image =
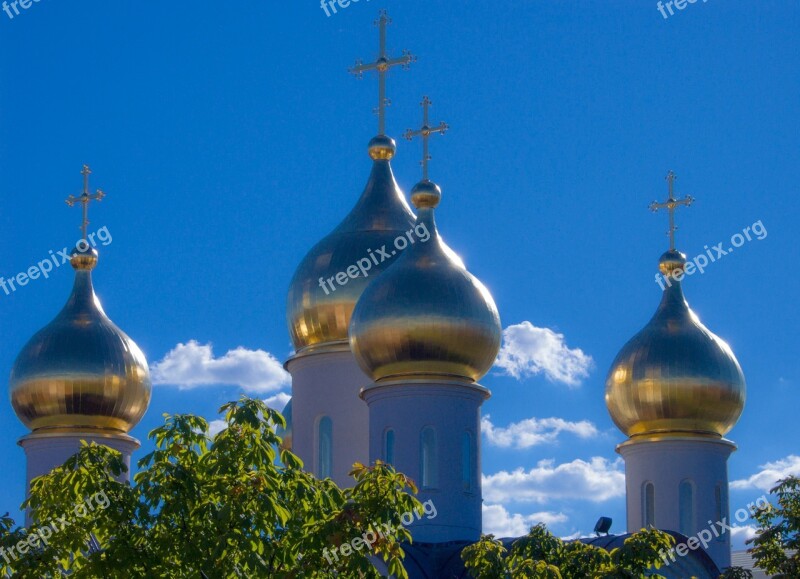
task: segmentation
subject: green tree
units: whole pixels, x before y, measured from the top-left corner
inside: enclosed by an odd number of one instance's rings
[[[541,524],[531,528],[529,534],[518,539],[507,549],[491,535],[483,536],[479,542],[462,550],[462,558],[475,579],[584,579],[588,578],[627,579],[661,576],[645,574],[649,569],[662,567],[660,552],[669,550],[674,544],[674,540],[670,535],[654,529],[644,530],[629,537],[622,546],[609,551],[577,541],[566,542],[555,536]]]
[[[785,577],[800,577],[800,478],[792,476],[782,480],[770,492],[777,496],[777,505],[770,504],[762,508],[757,509],[753,516],[758,525],[756,537],[747,542],[752,544],[751,553],[758,566],[770,574]]]
[[[61,467],[32,482],[30,497],[23,506],[31,509],[34,525],[18,529],[7,516],[0,519],[0,575],[14,573],[14,577],[39,579],[64,576],[79,578],[209,578],[255,577],[286,578],[379,577],[369,557],[381,557],[395,576],[406,578],[400,543],[411,540],[410,532],[398,523],[401,514],[422,511],[413,482],[384,463],[353,466],[354,487],[341,490],[330,480],[319,480],[302,470],[302,462],[289,451],[276,452],[281,441],[275,432],[275,425],[286,426],[283,417],[260,401],[244,398],[221,407],[228,427],[212,438],[205,419],[191,415],[165,415],[165,423],[150,433],[156,449],[140,460],[133,486],[115,480],[126,469],[119,453],[104,446],[86,445]],[[386,524],[394,529],[344,556],[332,557],[327,552]]]
[[[719,577],[719,579],[753,579],[753,575],[751,571],[747,569],[740,567],[728,567]]]

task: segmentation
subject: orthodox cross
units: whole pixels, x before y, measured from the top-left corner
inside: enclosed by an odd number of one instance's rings
[[[84,179],[84,186],[83,193],[77,197],[70,195],[66,200],[67,205],[71,207],[78,203],[82,204],[83,214],[83,218],[81,228],[83,237],[81,238],[86,241],[87,233],[87,227],[89,223],[88,216],[88,206],[91,201],[100,201],[105,197],[105,193],[99,189],[93,194],[89,194],[89,176],[92,172],[87,165],[84,165],[81,173]]]
[[[442,122],[436,127],[431,127],[429,121],[429,108],[432,103],[426,95],[421,102],[423,110],[423,124],[420,130],[414,131],[409,128],[403,136],[410,141],[417,136],[421,136],[423,144],[423,157],[421,162],[423,169],[423,180],[428,180],[428,163],[431,158],[429,151],[429,139],[431,135],[436,133],[443,134],[447,131],[449,127],[446,123]]]
[[[661,209],[667,209],[669,212],[669,229],[668,234],[670,237],[670,250],[675,251],[675,232],[678,228],[675,224],[675,209],[681,206],[690,206],[694,202],[694,198],[688,195],[683,199],[677,200],[674,195],[674,184],[676,177],[673,171],[669,171],[666,178],[669,190],[669,196],[666,202],[660,203],[656,201],[650,204],[650,208],[653,212],[657,212]]]
[[[391,67],[398,65],[402,65],[404,69],[408,69],[411,63],[416,61],[416,57],[405,49],[401,57],[393,59],[389,58],[386,47],[386,27],[392,21],[385,10],[381,10],[379,19],[374,23],[380,30],[379,55],[376,61],[365,65],[362,60],[357,60],[354,66],[348,71],[358,78],[362,78],[364,72],[374,70],[378,72],[379,92],[378,108],[374,111],[378,114],[379,122],[379,135],[385,135],[385,109],[392,103],[386,96],[386,74]]]

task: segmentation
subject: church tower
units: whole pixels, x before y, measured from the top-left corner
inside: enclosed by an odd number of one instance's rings
[[[669,172],[669,198],[664,204],[652,204],[652,210],[666,208],[669,212],[671,246],[660,258],[657,279],[664,289],[661,303],[649,323],[623,347],[613,363],[606,381],[606,404],[614,422],[629,439],[616,448],[625,460],[628,532],[650,527],[674,531],[690,537],[705,529],[714,530],[714,536],[706,551],[721,570],[731,566],[730,533],[718,531],[717,522],[729,523],[728,475],[727,460],[737,446],[724,437],[738,421],[745,404],[745,380],[737,359],[728,344],[706,328],[685,300],[680,281],[694,264],[688,264],[685,256],[674,248],[674,211],[678,206],[692,204],[692,197],[677,200],[673,194],[674,174]]]
[[[406,67],[415,59],[408,53],[393,59],[388,56],[386,45],[386,27],[391,21],[383,11],[376,23],[380,32],[379,56],[373,64],[359,63],[350,71],[360,77],[366,71],[376,71],[379,82],[379,134],[370,141],[368,149],[372,162],[372,171],[363,193],[353,209],[335,229],[309,252],[298,267],[290,285],[287,302],[287,321],[295,352],[285,365],[292,377],[292,450],[304,461],[306,469],[321,478],[331,477],[339,486],[352,486],[352,480],[348,475],[355,462],[366,463],[369,457],[367,407],[359,397],[360,390],[370,381],[357,364],[349,346],[348,329],[354,307],[365,288],[395,260],[393,241],[413,229],[414,217],[394,177],[390,163],[396,152],[396,142],[385,134],[386,75],[390,68],[399,65]]]
[[[84,190],[82,195],[66,200],[69,205],[81,204],[83,209],[82,239],[72,253],[70,262],[75,272],[74,286],[66,304],[56,318],[32,337],[17,357],[10,376],[10,392],[12,405],[18,417],[32,432],[19,440],[27,456],[26,493],[33,478],[46,474],[79,451],[82,441],[102,444],[121,452],[128,471],[123,477],[129,481],[131,456],[140,443],[128,433],[146,413],[151,395],[151,382],[147,362],[139,347],[107,317],[93,289],[91,273],[98,263],[98,252],[87,242],[88,206],[91,201],[103,199],[103,191],[90,195],[88,185],[89,167],[83,166]]]
[[[369,459],[385,461],[417,482],[420,501],[433,501],[436,517],[423,517],[411,527],[415,542],[430,543],[479,540],[481,529],[480,407],[491,393],[476,382],[490,370],[500,347],[501,329],[497,308],[487,288],[466,270],[461,260],[439,237],[433,215],[441,199],[440,187],[427,179],[427,136],[447,127],[431,128],[427,121],[428,99],[424,99],[425,122],[420,134],[425,144],[424,179],[414,187],[410,196],[418,212],[414,239],[394,264],[365,290],[354,311],[350,328],[350,344],[359,363],[372,380],[361,395],[369,407]]]

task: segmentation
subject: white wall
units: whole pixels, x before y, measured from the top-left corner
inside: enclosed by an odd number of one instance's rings
[[[301,458],[307,471],[317,474],[317,425],[323,416],[331,417],[333,428],[333,454],[331,478],[341,487],[352,487],[353,479],[347,475],[355,462],[367,463],[369,456],[369,419],[367,406],[359,396],[361,389],[371,382],[358,365],[352,353],[347,351],[314,353],[292,358],[285,364],[292,377],[292,404],[293,452]]]
[[[128,470],[119,477],[120,482],[129,482],[131,477],[131,457],[134,451],[141,447],[139,441],[125,434],[89,432],[85,433],[35,433],[24,436],[17,442],[25,451],[27,460],[26,477],[26,498],[29,493],[31,479],[47,474],[57,467],[61,466],[72,456],[80,450],[82,441],[104,445],[120,452]],[[26,526],[31,524],[28,512],[26,516]]]
[[[729,509],[727,459],[736,448],[729,440],[695,437],[669,438],[636,440],[631,439],[618,447],[618,451],[625,459],[627,498],[627,520],[628,532],[637,532],[643,528],[643,489],[646,482],[653,482],[655,489],[655,526],[659,529],[681,532],[680,525],[679,487],[682,481],[689,480],[694,484],[694,514],[695,527],[689,536],[695,535],[703,530],[716,528],[721,537],[712,539],[706,551],[721,570],[730,566],[731,550],[729,533],[720,531],[720,526],[715,524],[720,521],[715,493],[716,485],[722,485],[722,516],[727,524],[731,524]]]
[[[433,519],[425,515],[411,526],[414,540],[419,542],[476,541],[480,538],[482,518],[481,510],[480,407],[489,394],[488,390],[480,386],[456,382],[397,382],[373,385],[365,389],[363,396],[369,406],[370,418],[370,460],[384,459],[385,432],[391,428],[395,433],[394,467],[414,480],[420,488],[418,499],[423,502],[431,500],[437,512]],[[436,435],[436,463],[437,479],[434,488],[423,488],[421,470],[421,431],[427,427],[433,427]],[[467,431],[472,434],[472,454],[469,489],[465,489],[462,474],[462,436]]]

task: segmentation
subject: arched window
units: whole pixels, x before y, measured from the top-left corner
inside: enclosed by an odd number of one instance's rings
[[[653,482],[646,482],[643,486],[643,491],[642,495],[643,499],[643,508],[642,512],[643,518],[643,527],[647,528],[651,527],[655,528],[655,490]]]
[[[436,443],[436,435],[434,429],[430,427],[425,427],[421,433],[420,447],[421,471],[421,480],[422,488],[432,488],[436,487],[438,478],[438,462]]]
[[[395,438],[395,434],[394,430],[390,429],[385,432],[384,441],[384,462],[390,464],[394,464],[394,454]]]
[[[319,421],[318,427],[317,464],[317,472],[318,478],[323,479],[331,476],[333,447],[332,440],[332,421],[330,417],[324,416]]]
[[[683,480],[679,486],[679,515],[680,519],[679,523],[680,529],[680,533],[686,536],[692,536],[695,532],[694,484],[689,480]]]
[[[468,491],[472,490],[474,460],[472,436],[470,432],[464,432],[462,438],[462,484],[463,490]]]

